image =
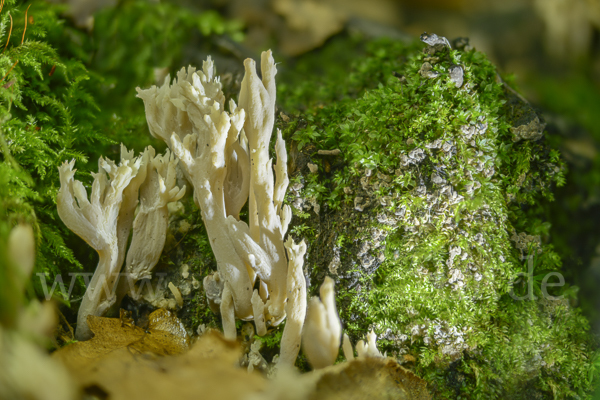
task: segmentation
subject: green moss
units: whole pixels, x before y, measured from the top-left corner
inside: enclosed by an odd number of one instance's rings
[[[81,62],[61,57],[48,38],[49,34],[60,26],[56,8],[44,3],[37,3],[28,8],[23,1],[6,1],[0,17],[0,40],[7,46],[0,56],[0,73],[2,80],[0,91],[0,119],[2,123],[0,134],[2,153],[0,157],[1,203],[2,219],[11,226],[18,222],[29,222],[34,228],[38,245],[35,273],[43,274],[51,280],[58,274],[80,269],[81,265],[67,244],[73,236],[58,220],[55,204],[58,181],[58,167],[62,162],[74,158],[82,163],[86,163],[89,153],[87,148],[100,143],[110,143],[110,139],[103,137],[92,121],[97,105],[83,86],[90,76]],[[42,293],[37,277],[33,281],[38,293]]]
[[[279,121],[292,143],[294,178],[288,198],[298,218],[291,230],[297,235],[306,235],[310,245],[307,264],[313,294],[326,274],[337,277],[338,305],[346,330],[355,341],[373,326],[384,349],[395,355],[410,353],[417,358],[417,370],[428,379],[439,398],[503,398],[520,395],[519,388],[528,388],[526,393],[553,394],[557,399],[590,389],[588,376],[590,344],[586,320],[567,304],[540,298],[541,282],[547,273],[560,270],[561,261],[548,242],[550,224],[543,219],[545,203],[552,200],[552,188],[564,183],[564,167],[559,155],[539,135],[543,128],[534,111],[506,85],[483,54],[473,50],[451,50],[382,40],[366,45],[366,57],[356,60],[343,85],[340,78],[305,80],[302,90],[292,94],[285,86],[278,97],[293,96],[284,103],[293,105],[314,87],[320,87],[311,107],[286,122]],[[517,276],[529,267],[523,258],[535,255],[532,281],[538,301],[516,301],[507,294],[520,295],[529,285]],[[464,83],[458,87],[449,72],[458,65],[464,73]],[[341,149],[339,156],[320,155],[317,150]],[[308,163],[318,166],[317,173],[309,171]],[[538,140],[518,139],[521,134]],[[561,356],[569,347],[571,356]],[[502,331],[506,341],[497,340]],[[518,360],[517,368],[507,367]]]
[[[94,30],[81,29],[58,15],[66,9],[43,2],[32,3],[29,9],[27,2],[11,0],[5,2],[0,17],[0,41],[7,46],[0,56],[0,119],[2,126],[0,133],[0,206],[3,220],[11,226],[21,221],[34,225],[38,244],[36,268],[32,281],[38,296],[44,296],[37,273],[43,274],[50,287],[59,273],[68,287],[68,273],[96,268],[97,254],[65,227],[57,215],[55,201],[59,183],[58,166],[66,160],[77,159],[78,178],[89,188],[95,163],[101,155],[118,159],[119,141],[139,152],[150,143],[163,148],[148,135],[142,102],[135,96],[135,87],[153,85],[155,69],[166,68],[170,73],[180,68],[185,47],[195,35],[203,38],[227,35],[238,41],[241,37],[240,23],[226,20],[213,11],[194,10],[173,4],[139,0],[120,1],[115,7],[107,7],[94,16]],[[83,295],[84,284],[80,278],[71,297]],[[58,300],[67,299],[67,293],[58,293]],[[25,13],[27,12],[27,27],[25,32]]]

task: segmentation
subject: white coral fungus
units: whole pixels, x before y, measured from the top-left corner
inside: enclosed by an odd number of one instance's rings
[[[201,72],[191,67],[181,70],[171,85],[169,76],[160,88],[154,86],[145,90],[138,89],[138,96],[144,101],[149,128],[152,135],[163,140],[178,158],[186,178],[193,184],[195,202],[199,206],[217,263],[218,273],[206,278],[204,284],[210,292],[209,302],[213,308],[218,307],[221,314],[225,336],[230,339],[236,338],[235,319],[255,320],[258,335],[265,335],[267,326],[276,326],[288,315],[289,320],[284,330],[281,363],[293,363],[298,352],[300,336],[305,310],[305,282],[302,272],[303,258],[306,248],[303,242],[297,245],[290,239],[283,242],[292,213],[289,206],[282,204],[289,181],[287,174],[287,154],[281,132],[277,132],[276,148],[277,162],[274,166],[268,152],[274,121],[276,67],[270,51],[262,53],[261,61],[262,79],[257,76],[254,60],[248,59],[244,62],[245,72],[239,97],[239,106],[231,99],[228,104],[229,111],[225,111],[225,97],[210,56],[204,63]],[[239,213],[245,202],[249,201],[249,222],[240,221]],[[259,290],[253,289],[257,278]]]

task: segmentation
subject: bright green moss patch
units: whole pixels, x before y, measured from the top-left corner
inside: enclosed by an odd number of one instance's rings
[[[3,219],[11,226],[19,222],[27,222],[33,226],[37,241],[36,273],[43,274],[50,282],[58,274],[80,269],[81,265],[67,244],[73,236],[58,220],[54,199],[58,190],[58,167],[62,162],[75,158],[82,164],[86,162],[91,153],[88,148],[101,143],[106,144],[112,142],[102,135],[94,123],[94,115],[98,110],[96,103],[85,88],[85,83],[90,77],[88,72],[79,61],[61,57],[53,45],[47,41],[47,36],[60,25],[56,8],[42,2],[28,6],[22,1],[6,1],[0,15],[0,40],[7,46],[0,56],[0,148],[0,210]],[[38,295],[42,294],[39,278],[34,276],[34,282]]]
[[[292,105],[315,85],[317,96],[309,109],[281,124],[293,144],[293,175],[288,198],[297,216],[292,232],[310,241],[307,264],[313,293],[327,274],[336,278],[339,310],[347,331],[355,341],[373,326],[384,349],[397,356],[414,355],[417,369],[428,378],[439,398],[507,398],[529,398],[518,387],[543,396],[553,393],[559,399],[571,393],[589,391],[587,322],[566,302],[541,297],[544,275],[560,269],[560,260],[548,242],[549,225],[543,218],[544,201],[552,200],[552,187],[564,183],[564,168],[557,151],[549,148],[542,135],[544,124],[530,106],[507,86],[483,54],[473,50],[379,41],[367,45],[366,57],[356,60],[343,85],[339,74],[328,84],[326,71],[317,81],[306,80],[295,94],[284,86],[279,97],[292,96],[283,102]],[[535,260],[532,278],[537,300],[515,300],[530,286],[518,273],[528,273],[527,256]],[[547,291],[549,296],[570,293],[563,288]],[[570,356],[561,356],[566,347],[573,349]],[[339,149],[338,156],[322,152]],[[531,312],[526,324],[522,319]]]
[[[209,47],[211,36],[228,35],[237,41],[242,36],[240,23],[223,18],[214,11],[203,12],[172,4],[135,0],[120,1],[117,6],[104,8],[94,16],[94,30],[75,27],[73,22],[58,15],[66,9],[48,3],[7,0],[0,14],[0,38],[3,48],[0,58],[0,211],[10,228],[20,221],[33,224],[38,244],[36,267],[32,280],[38,296],[44,295],[37,272],[44,275],[49,289],[60,273],[67,288],[71,285],[69,273],[92,269],[97,263],[97,255],[80,239],[66,228],[57,216],[55,200],[59,185],[58,167],[62,162],[76,158],[77,178],[88,186],[92,180],[88,172],[96,170],[96,161],[101,155],[114,159],[118,157],[120,141],[138,152],[151,143],[156,144],[148,133],[142,102],[135,95],[135,87],[153,84],[157,74],[172,72],[181,68],[184,50],[194,36],[200,36]],[[80,277],[71,298],[83,295],[83,281]],[[56,286],[58,300],[69,297]]]

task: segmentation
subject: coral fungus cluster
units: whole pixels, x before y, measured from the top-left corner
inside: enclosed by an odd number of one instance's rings
[[[152,135],[165,141],[177,159],[170,154],[156,156],[150,147],[137,159],[123,148],[119,166],[109,160],[100,159],[90,202],[82,184],[74,179],[73,161],[60,167],[61,187],[57,201],[59,214],[67,226],[81,237],[100,254],[100,262],[79,310],[77,336],[82,340],[90,337],[86,319],[90,315],[102,316],[116,301],[120,293],[116,289],[125,255],[128,237],[133,225],[133,238],[127,254],[125,271],[127,279],[134,281],[148,276],[157,262],[165,242],[168,216],[167,203],[179,200],[186,190],[176,187],[175,169],[177,161],[194,190],[194,200],[200,209],[219,270],[205,278],[204,285],[213,309],[221,313],[225,338],[236,339],[235,319],[254,320],[258,335],[266,334],[268,326],[277,326],[288,316],[282,339],[281,363],[293,365],[300,347],[300,337],[306,309],[306,287],[302,269],[306,247],[303,242],[297,244],[290,238],[284,241],[292,210],[283,202],[288,184],[286,145],[279,131],[276,144],[277,162],[274,167],[268,151],[274,123],[276,67],[270,52],[263,52],[261,66],[263,78],[259,80],[253,60],[245,60],[246,72],[239,97],[239,107],[233,100],[229,100],[229,111],[225,111],[225,98],[211,58],[204,62],[202,70],[182,69],[171,85],[168,76],[163,86],[137,91],[145,104],[148,123]],[[249,223],[242,221],[238,214],[247,201],[249,205]],[[140,208],[134,220],[139,195]],[[253,289],[258,278],[258,289]]]

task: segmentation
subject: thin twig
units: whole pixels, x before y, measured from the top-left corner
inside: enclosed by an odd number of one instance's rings
[[[0,81],[0,82],[5,81],[3,80],[7,77],[17,64],[18,64],[19,60],[17,60],[10,69],[7,73]]]
[[[25,14],[25,24],[24,31],[22,36],[21,45],[23,44],[25,35],[27,28],[27,22],[28,22],[27,18],[27,14],[29,9],[31,5],[31,3],[27,8]]]
[[[25,14],[25,22],[24,31],[22,36],[21,45],[23,44],[25,35],[27,28],[27,14],[31,4],[27,7]],[[17,64],[18,64],[19,60],[17,60],[6,74],[0,81],[0,82],[4,81]],[[13,24],[12,20],[12,16],[9,14],[11,21],[11,27],[9,32],[9,36],[3,52],[5,51],[8,45],[12,31]],[[5,0],[2,0],[2,7],[3,5],[3,1]]]
[[[9,33],[5,47],[2,53],[5,51],[9,43],[9,41],[11,37],[13,26],[13,21],[12,16],[9,12],[9,16],[10,18],[11,24],[10,28]]]

